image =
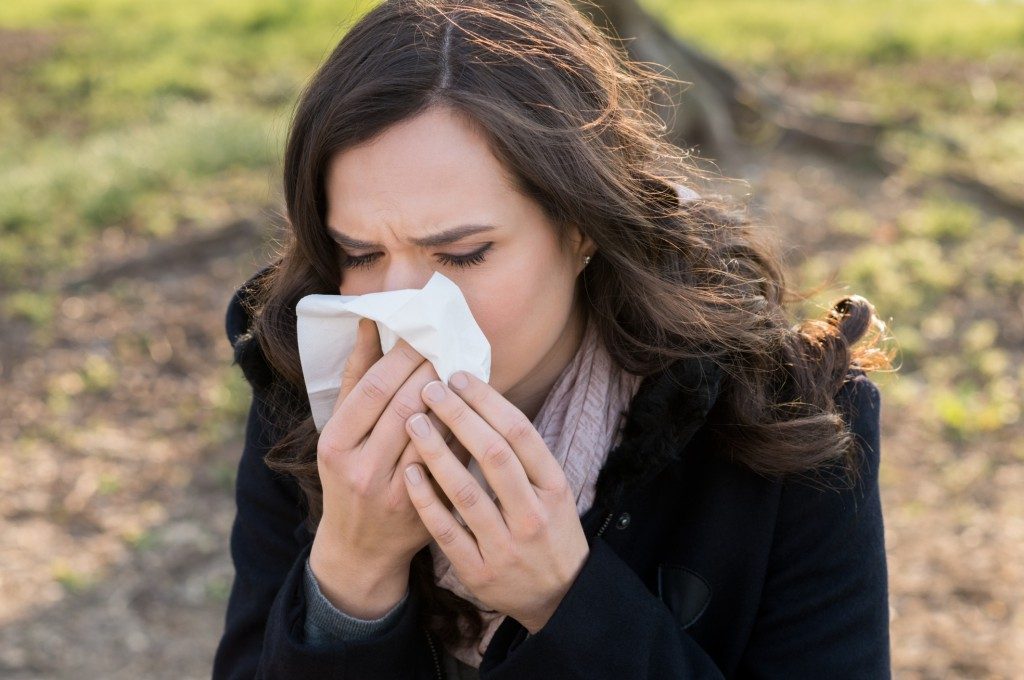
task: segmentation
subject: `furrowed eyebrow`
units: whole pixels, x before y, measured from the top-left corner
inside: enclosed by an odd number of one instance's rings
[[[493,230],[497,227],[490,225],[463,225],[421,238],[409,239],[413,244],[422,247],[433,247],[452,244],[463,238],[482,232]],[[380,248],[380,244],[359,240],[329,228],[329,233],[334,240],[344,247],[355,249],[365,249]]]

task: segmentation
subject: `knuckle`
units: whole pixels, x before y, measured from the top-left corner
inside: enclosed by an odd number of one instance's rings
[[[458,426],[464,424],[466,420],[470,417],[470,409],[463,402],[454,407],[450,417],[450,424],[453,426]]]
[[[502,468],[510,462],[515,455],[512,450],[505,441],[501,439],[497,439],[487,446],[482,457],[485,463],[489,464],[495,468]]]
[[[414,497],[416,498],[410,496],[410,499],[415,508],[422,511],[427,509],[435,502],[434,498],[429,496],[421,497]]]
[[[520,534],[528,539],[533,539],[538,538],[548,529],[548,520],[544,512],[537,510],[530,510],[522,519],[519,523],[520,529]]]
[[[436,537],[437,542],[441,545],[449,545],[455,541],[458,537],[458,533],[454,522],[447,523],[445,527],[438,530]]]
[[[556,499],[564,501],[571,500],[575,505],[575,495],[567,479],[563,476],[558,483],[552,490],[551,493]]]
[[[478,485],[473,481],[467,481],[456,493],[454,499],[459,505],[465,508],[472,508],[480,499],[480,495]]]
[[[343,454],[332,437],[324,437],[322,436],[318,442],[317,449],[317,457],[318,461],[330,467],[334,467],[338,462],[338,460]]]
[[[523,415],[519,415],[514,421],[509,428],[508,433],[509,440],[513,442],[523,442],[530,434],[533,427],[532,423]]]
[[[486,588],[496,585],[498,581],[498,574],[493,568],[483,567],[475,572],[472,576],[472,583],[476,586]]]
[[[347,385],[354,384],[358,381],[361,376],[358,374],[351,356],[346,361],[342,375],[342,382]]]
[[[418,401],[408,396],[408,395],[399,393],[391,400],[391,410],[403,421],[408,419],[421,410]]]
[[[365,374],[359,381],[358,386],[361,394],[371,401],[379,401],[384,399],[387,394],[387,384],[377,373],[372,371]]]
[[[348,375],[353,371],[360,362],[362,348],[357,344],[346,358],[344,365],[344,374]]]
[[[423,358],[415,349],[404,340],[401,340],[395,344],[395,348],[405,359],[411,362],[419,363]]]
[[[443,457],[443,453],[440,449],[426,445],[417,444],[420,449],[420,456],[426,461],[437,461]]]
[[[496,393],[490,390],[483,390],[477,389],[475,383],[471,383],[467,393],[476,403],[482,410],[486,407],[489,407],[491,402],[496,398]],[[499,405],[495,407],[500,409],[500,402]]]
[[[413,445],[420,456],[426,461],[436,461],[441,459],[445,452],[442,447],[436,446],[432,440],[430,441],[416,441]]]
[[[357,470],[351,472],[348,477],[348,486],[352,493],[361,498],[368,498],[375,494],[374,483],[374,476],[367,470]]]

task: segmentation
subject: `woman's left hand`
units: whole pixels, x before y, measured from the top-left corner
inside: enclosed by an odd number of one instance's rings
[[[589,546],[577,512],[575,498],[563,471],[530,420],[491,385],[462,370],[453,375],[450,388],[439,380],[425,385],[422,394],[425,402],[478,462],[487,481],[497,495],[496,505],[423,414],[413,416],[406,421],[410,437],[437,483],[467,524],[459,523],[423,477],[420,465],[413,465],[421,474],[417,484],[405,477],[409,495],[424,524],[448,558],[461,582],[486,606],[515,618],[533,635],[545,625],[577,576],[589,554]],[[412,425],[420,420],[429,428],[424,436],[419,435]],[[455,386],[459,375],[467,377],[466,387]],[[433,388],[440,388],[439,399],[432,394]]]

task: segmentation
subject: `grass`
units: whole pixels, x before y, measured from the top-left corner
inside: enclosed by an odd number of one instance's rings
[[[1024,204],[1024,3],[1014,1],[922,0],[868,0],[759,2],[752,0],[697,0],[683,4],[668,0],[642,0],[642,4],[676,33],[742,72],[803,94],[807,106],[824,113],[837,113],[849,101],[881,122],[913,116],[914,126],[894,128],[883,136],[881,154],[902,164],[901,183],[923,195],[891,221],[879,222],[868,208],[839,211],[823,229],[856,244],[848,249],[810,254],[799,266],[798,285],[808,288],[829,279],[836,284],[805,303],[798,313],[814,317],[836,295],[853,291],[869,298],[886,321],[899,349],[899,375],[876,374],[893,406],[933,414],[947,440],[964,443],[1020,424],[1024,391],[1019,300],[1024,292],[1024,230],[1005,219],[987,217],[977,208],[929,189],[937,177],[950,175],[976,179],[1010,200]]]
[[[780,3],[763,0],[693,0],[682,5],[674,0],[641,0],[641,4],[675,31],[713,54],[721,54],[754,69],[784,68],[790,73],[813,76],[823,72],[949,57],[984,61],[1002,54],[1019,55],[1024,45],[1024,5],[1014,0],[994,0],[983,2],[967,0],[841,0],[826,2],[815,0],[786,0]]]
[[[115,229],[135,235],[160,238],[172,235],[181,221],[204,222],[212,200],[267,202],[269,171],[277,157],[278,141],[270,136],[274,126],[272,116],[260,111],[179,102],[165,111],[158,119],[88,135],[77,142],[56,134],[46,136],[18,153],[20,157],[0,167],[0,229],[5,237],[0,248],[0,284],[12,285],[28,276],[31,281],[44,278],[47,271],[81,265],[89,247],[104,229]],[[225,190],[232,177],[249,179],[234,195],[226,191],[221,197],[206,196],[211,183]]]
[[[375,3],[362,1],[212,0],[165,3],[150,0],[43,0],[0,4],[0,38],[15,36],[33,48],[4,66],[0,100],[0,319],[26,319],[43,337],[59,303],[55,290],[65,276],[133,240],[172,239],[186,226],[219,224],[229,208],[254,213],[277,198],[280,155],[290,110],[303,83],[352,22]],[[675,31],[740,70],[773,78],[810,95],[811,106],[827,112],[855,99],[881,120],[911,112],[919,117],[919,129],[893,131],[884,139],[883,152],[906,163],[906,175],[924,185],[937,174],[952,172],[975,177],[1024,201],[1024,3],[1011,1],[923,0],[762,1],[744,0],[642,0]],[[857,241],[851,253],[811,255],[800,270],[808,285],[829,276],[871,299],[892,324],[900,342],[904,374],[919,374],[933,386],[927,398],[956,435],[993,429],[1018,420],[1021,377],[1012,371],[1015,350],[999,330],[1023,287],[1021,229],[942,196],[928,196],[889,224],[878,224],[866,210],[842,210],[826,228]],[[208,397],[224,420],[240,419],[244,387],[226,378],[223,388]],[[72,379],[85,390],[101,392],[113,377],[95,361]],[[67,390],[55,389],[52,406],[59,410]],[[912,387],[898,387],[909,400],[917,394]],[[211,440],[224,434],[212,424]]]
[[[799,266],[798,285],[808,287],[819,281],[833,280],[840,284],[808,300],[800,313],[810,316],[841,292],[856,292],[870,299],[898,342],[900,375],[909,379],[909,384],[892,383],[887,390],[895,405],[935,414],[947,437],[962,442],[1021,423],[1020,401],[1024,395],[1024,369],[1019,360],[1021,346],[1014,339],[1013,323],[1024,286],[1024,232],[1006,219],[985,217],[975,207],[935,194],[901,213],[891,226],[876,224],[866,212],[848,211],[836,215],[832,231],[859,236],[860,244],[842,252],[811,253]]]
[[[208,224],[224,202],[254,208],[272,202],[277,191],[277,167],[290,108],[303,82],[352,21],[371,5],[365,2],[307,2],[299,4],[272,0],[160,3],[149,0],[50,1],[0,4],[0,31],[40,45],[33,57],[14,62],[0,91],[0,291],[18,284],[36,289],[54,285],[54,273],[89,264],[101,233],[115,231],[142,237],[171,237],[182,223]],[[24,304],[7,312],[24,315]]]
[[[810,109],[835,114],[843,104],[852,102],[877,120],[917,119],[911,130],[895,130],[883,140],[884,155],[904,163],[925,182],[938,175],[951,173],[980,179],[1015,200],[1024,202],[1024,27],[1024,4],[1016,0],[865,0],[815,1],[697,0],[683,4],[668,0],[642,0],[642,4],[676,33],[753,77],[767,77],[806,93]]]

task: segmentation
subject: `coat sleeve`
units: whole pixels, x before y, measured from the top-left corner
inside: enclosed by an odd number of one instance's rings
[[[319,678],[356,679],[393,678],[430,679],[434,665],[426,637],[418,622],[419,602],[415,592],[410,593],[398,619],[384,632],[363,640],[310,641],[305,637],[306,603],[304,577],[311,541],[300,541],[297,534],[304,518],[297,484],[272,472],[262,460],[271,443],[264,380],[266,366],[253,366],[254,349],[240,347],[247,319],[236,293],[229,304],[226,320],[228,335],[253,390],[244,443],[236,481],[236,513],[230,537],[230,550],[235,573],[225,616],[225,626],[215,654],[212,676],[214,680],[234,680],[257,678]]]
[[[620,558],[601,536],[589,538],[590,552],[574,582],[545,626],[531,636],[519,622],[509,619],[500,626],[489,644],[499,651],[509,644],[508,654],[485,654],[480,667],[481,678],[488,680],[512,680],[522,678],[581,680],[612,677],[618,680],[703,679],[720,679],[724,677],[709,655],[684,631],[666,605],[650,592],[633,569]]]
[[[845,412],[861,452],[859,481],[851,488],[830,491],[805,483],[789,483],[783,486],[767,577],[758,615],[739,671],[742,677],[763,678],[821,677],[882,679],[891,677],[887,568],[879,484],[880,442],[880,397],[878,388],[863,373],[845,383],[836,400]]]
[[[890,676],[886,566],[878,485],[879,437],[879,394],[874,384],[862,376],[845,384],[838,398],[842,408],[852,409],[852,428],[862,451],[859,483],[841,491],[824,491],[806,484],[784,483],[763,597],[751,637],[735,676],[746,678],[792,678],[809,677],[886,678]],[[517,621],[500,627],[491,642],[498,650],[510,645],[507,654],[485,654],[480,676],[489,680],[510,680],[523,677],[540,678],[704,679],[725,677],[719,667],[679,624],[665,604],[651,592],[602,537],[590,541],[590,553],[574,583],[545,627],[530,637]]]

